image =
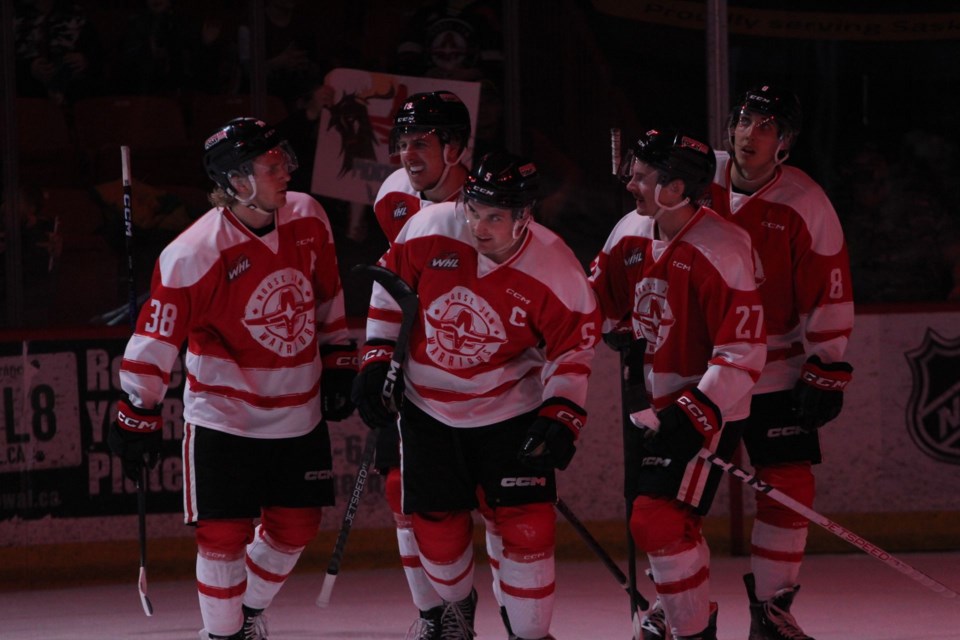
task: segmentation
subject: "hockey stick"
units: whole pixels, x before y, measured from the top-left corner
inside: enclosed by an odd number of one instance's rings
[[[737,478],[758,492],[764,493],[800,515],[819,525],[828,531],[926,587],[948,598],[956,598],[960,594],[873,544],[857,534],[845,528],[759,479],[742,468],[719,457],[706,449],[701,449],[698,455],[705,460]]]
[[[619,341],[615,344],[610,344],[619,352],[620,393],[621,397],[621,417],[623,433],[624,463],[625,514],[628,561],[628,592],[630,599],[633,640],[639,640],[641,636],[641,612],[649,609],[649,604],[643,598],[637,599],[634,594],[639,595],[637,591],[636,548],[630,529],[632,510],[627,484],[628,446],[626,435],[629,423],[628,396],[628,387],[626,377],[626,359],[632,339],[632,333],[623,342]],[[615,180],[615,205],[619,216],[621,212],[621,189],[619,183],[619,175],[621,159],[621,130],[615,127],[610,129],[611,151],[611,170]]]
[[[926,587],[948,598],[957,598],[960,594],[863,538],[759,479],[757,476],[703,448],[698,453],[699,457],[737,478],[756,491],[767,495],[807,519],[819,525],[828,531],[896,570]],[[634,425],[642,429],[657,429],[657,424],[648,424],[641,412],[630,415]]]
[[[636,589],[635,585],[630,583],[629,579],[604,549],[562,499],[558,497],[555,503],[555,507],[565,518],[586,544],[597,556],[615,578],[622,588],[627,592],[631,599],[631,604],[635,610],[640,609],[646,611],[649,607],[649,603]]]
[[[121,149],[123,212],[125,235],[125,242],[129,296],[127,308],[128,318],[132,331],[135,330],[137,307],[133,253],[132,192],[130,158],[130,147],[123,145]],[[144,463],[141,468],[141,476],[137,484],[139,559],[138,591],[144,612],[147,616],[153,616],[153,606],[147,594],[146,549],[147,540],[146,523],[146,505],[147,467]]]
[[[352,271],[365,271],[391,295],[401,309],[402,316],[400,330],[395,342],[394,351],[382,391],[382,395],[386,405],[396,410],[396,400],[394,396],[402,365],[407,353],[410,335],[419,307],[419,299],[417,293],[397,275],[385,268],[374,265],[356,265]],[[373,462],[376,448],[376,432],[371,429],[367,435],[353,491],[345,511],[342,523],[320,592],[316,600],[316,605],[322,608],[329,604],[331,593],[339,571],[347,539],[359,506],[360,499],[364,490],[370,466]]]

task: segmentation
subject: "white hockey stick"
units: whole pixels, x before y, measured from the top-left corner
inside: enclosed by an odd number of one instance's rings
[[[699,457],[737,478],[756,491],[767,495],[778,502],[880,561],[935,592],[949,598],[957,598],[960,594],[865,539],[861,536],[845,528],[759,479],[742,468],[719,457],[703,447],[698,453]],[[630,414],[634,425],[642,429],[657,429],[656,418],[650,410]]]

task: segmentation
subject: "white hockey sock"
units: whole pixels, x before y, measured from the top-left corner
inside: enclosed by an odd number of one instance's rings
[[[697,545],[692,548],[671,555],[648,555],[652,573],[664,611],[675,636],[694,635],[702,631],[709,623],[710,604],[709,577],[710,551],[705,540],[701,539]]]
[[[233,558],[225,558],[220,554],[207,553],[200,551],[197,556],[196,571],[200,611],[205,630],[215,635],[227,636],[236,632],[241,628],[243,621],[241,606],[246,584],[246,573],[243,555]]]
[[[486,549],[492,575],[492,587],[495,598],[499,606],[503,606],[503,600],[500,583],[500,567],[503,560],[503,540],[494,522],[486,518],[483,518],[486,529],[485,537]]]
[[[458,602],[468,597],[473,589],[474,573],[473,547],[469,544],[458,559],[445,563],[433,563],[421,553],[421,562],[424,570],[437,593],[445,602]]]
[[[757,520],[754,524],[751,537],[752,550],[751,567],[756,583],[756,597],[763,602],[773,597],[781,589],[797,585],[808,533],[807,528],[796,529],[779,527]]]
[[[424,572],[420,559],[419,550],[413,530],[409,525],[409,517],[401,514],[393,514],[397,523],[397,538],[401,561],[414,604],[420,611],[425,611],[441,605],[443,601]],[[407,527],[400,524],[405,518],[407,522]]]
[[[255,532],[254,540],[247,548],[247,589],[242,603],[254,609],[264,609],[268,607],[293,569],[303,550],[303,547],[289,547],[282,545],[271,539],[263,529],[262,525],[258,525]]]
[[[504,607],[506,608],[513,632],[518,636],[525,638],[540,638],[548,635],[555,601],[555,557],[551,552],[547,554],[539,554],[535,557],[513,557],[509,554],[504,555],[500,568],[500,586]]]

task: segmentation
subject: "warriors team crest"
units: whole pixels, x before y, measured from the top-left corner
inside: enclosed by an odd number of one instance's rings
[[[653,345],[655,350],[666,340],[670,329],[675,322],[673,312],[667,300],[667,282],[661,279],[653,278],[646,278],[636,284],[634,298],[633,322],[635,335],[646,340],[648,344]]]
[[[960,464],[960,337],[948,340],[929,328],[920,347],[905,354],[912,372],[913,386],[907,409],[906,419],[910,435],[921,450],[935,459],[952,464]]]
[[[452,290],[436,299],[425,312],[425,330],[427,341],[427,355],[437,364],[448,369],[464,369],[489,360],[506,340],[506,331],[499,315],[488,302],[465,287],[456,286]]]
[[[313,343],[315,331],[315,312],[314,299],[311,282],[297,269],[288,268],[274,272],[263,279],[253,292],[246,306],[243,323],[257,342],[281,356],[294,356]]]

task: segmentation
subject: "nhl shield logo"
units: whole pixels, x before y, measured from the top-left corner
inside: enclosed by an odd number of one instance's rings
[[[922,451],[934,458],[947,463],[960,464],[960,338],[946,339],[928,328],[921,346],[905,354],[912,371],[913,387],[907,409],[906,419],[910,435]]]

